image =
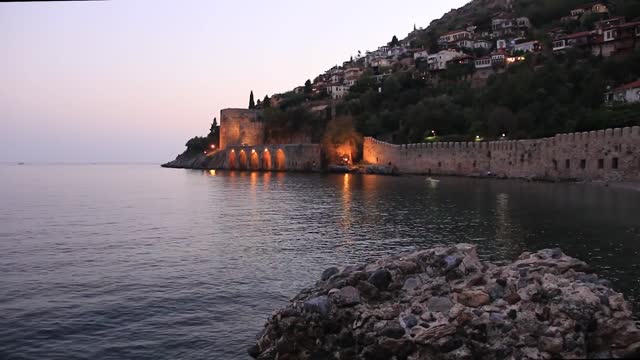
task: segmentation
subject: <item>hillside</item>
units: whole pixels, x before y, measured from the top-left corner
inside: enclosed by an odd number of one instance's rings
[[[546,137],[559,133],[597,130],[606,128],[640,125],[640,32],[640,0],[615,0],[592,3],[582,0],[474,0],[459,9],[452,10],[423,29],[415,29],[403,40],[391,35],[390,42],[374,50],[356,54],[341,65],[333,67],[288,92],[258,100],[253,106],[261,110],[266,130],[265,143],[280,143],[303,138],[325,143],[370,136],[393,143],[407,143],[441,141],[479,141],[503,138],[513,139]]]

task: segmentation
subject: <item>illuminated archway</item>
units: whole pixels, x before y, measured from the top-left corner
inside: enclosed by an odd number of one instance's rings
[[[229,166],[229,169],[234,170],[237,168],[237,162],[236,155],[235,151],[231,150],[229,153],[229,158],[228,162]]]
[[[247,168],[247,156],[245,151],[243,150],[241,150],[239,154],[239,166],[238,166],[240,170],[246,170]]]
[[[284,171],[286,168],[286,158],[283,150],[279,148],[276,152],[275,165],[275,170],[280,171]]]
[[[266,171],[270,171],[272,168],[272,164],[271,155],[270,153],[266,148],[264,152],[263,151],[262,164],[262,170]]]
[[[260,163],[258,153],[254,150],[253,149],[251,154],[250,161],[250,169],[253,170],[259,170]]]

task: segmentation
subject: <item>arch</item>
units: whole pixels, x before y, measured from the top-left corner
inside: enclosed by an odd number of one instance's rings
[[[239,154],[239,161],[238,168],[241,170],[246,170],[248,162],[247,161],[247,155],[245,151],[246,150],[241,150]]]
[[[270,171],[272,168],[272,161],[270,152],[266,149],[265,149],[263,154],[261,166],[261,169],[265,171]]]
[[[275,162],[275,170],[280,171],[284,171],[286,168],[286,157],[284,152],[281,148],[276,151]]]
[[[229,152],[229,156],[228,163],[229,169],[234,170],[237,168],[237,161],[236,154],[234,150],[232,150]]]
[[[260,163],[258,153],[254,150],[252,150],[250,158],[250,169],[253,170],[259,170],[260,166]]]

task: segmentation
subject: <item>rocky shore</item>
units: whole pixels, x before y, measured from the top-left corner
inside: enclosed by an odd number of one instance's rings
[[[217,169],[222,167],[225,159],[226,152],[222,151],[211,153],[192,152],[187,151],[177,156],[175,160],[161,165],[162,167],[169,168],[194,169],[203,169],[201,170]]]
[[[612,290],[608,281],[588,272],[587,264],[564,254],[558,249],[523,254],[514,262],[503,267],[479,261],[475,246],[463,244],[450,247],[441,247],[403,255],[388,257],[366,265],[327,269],[315,285],[296,296],[287,307],[275,312],[248,353],[256,359],[525,359],[640,357],[640,331],[633,321],[631,308],[622,295]]]

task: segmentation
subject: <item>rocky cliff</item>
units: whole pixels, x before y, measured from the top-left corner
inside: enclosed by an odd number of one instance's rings
[[[226,153],[225,151],[218,151],[206,154],[205,153],[190,151],[186,151],[179,155],[176,159],[160,166],[167,168],[199,169],[223,169]]]
[[[291,304],[273,315],[249,353],[257,359],[520,359],[640,357],[640,331],[633,322],[631,308],[621,294],[610,289],[608,281],[587,273],[588,265],[557,250],[545,250],[534,253],[524,253],[514,262],[503,267],[479,261],[474,246],[464,244],[451,247],[442,247],[399,256],[388,257],[366,265],[327,269],[314,287],[303,291],[292,300]]]

